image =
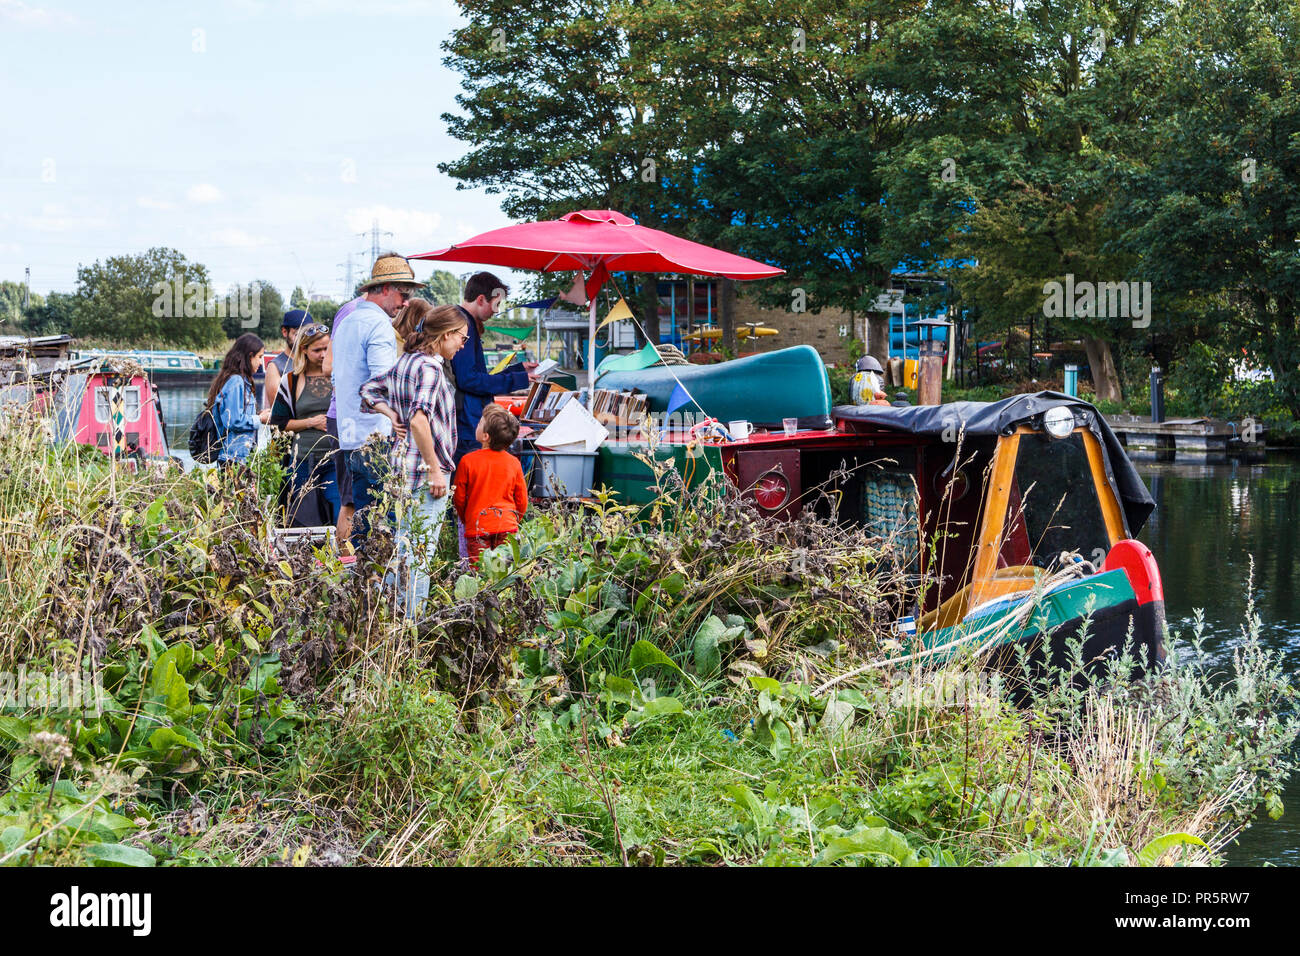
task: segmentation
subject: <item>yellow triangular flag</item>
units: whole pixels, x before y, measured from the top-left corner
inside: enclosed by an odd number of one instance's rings
[[[511,364],[511,363],[518,354],[518,352],[514,351],[505,356],[491,371],[490,374],[498,374]]]
[[[619,301],[601,323],[597,327],[598,331],[614,321],[625,319],[630,319],[634,317],[632,312],[624,299],[620,297]]]

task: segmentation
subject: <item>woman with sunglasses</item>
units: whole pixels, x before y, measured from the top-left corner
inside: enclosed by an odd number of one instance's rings
[[[334,526],[340,507],[340,498],[332,458],[338,442],[327,433],[326,412],[333,396],[331,377],[324,367],[330,344],[330,332],[324,325],[310,324],[298,329],[292,352],[292,366],[281,380],[271,413],[270,423],[295,436],[290,454],[290,481],[286,516],[288,527]]]
[[[457,441],[455,391],[446,369],[467,338],[467,322],[455,306],[434,306],[423,300],[412,300],[396,316],[393,329],[403,344],[403,354],[388,372],[370,379],[360,389],[361,405],[389,418],[399,438],[390,453],[390,464],[412,498],[399,530],[398,555],[408,612],[413,614],[429,593],[427,566],[436,547],[443,517],[451,500],[450,485]]]

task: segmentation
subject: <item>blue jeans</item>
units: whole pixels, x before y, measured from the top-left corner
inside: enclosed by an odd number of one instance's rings
[[[450,492],[440,498],[434,498],[428,493],[427,486],[422,486],[414,492],[413,499],[398,529],[396,556],[398,564],[399,588],[405,599],[407,614],[415,614],[428,596],[430,585],[428,568],[437,546],[442,522],[452,498]]]
[[[346,452],[347,463],[352,482],[352,499],[355,509],[351,538],[354,549],[369,534],[371,505],[382,494],[384,482],[389,472],[389,463],[384,453],[371,453],[359,448]]]

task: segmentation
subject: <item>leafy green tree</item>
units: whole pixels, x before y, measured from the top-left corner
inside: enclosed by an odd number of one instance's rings
[[[27,284],[6,280],[0,282],[0,323],[14,327],[22,321],[27,293]],[[33,293],[30,297],[30,307],[40,307],[44,301],[40,295]]]
[[[334,317],[340,307],[340,303],[329,300],[318,300],[309,303],[307,307],[308,312],[314,321],[330,326]],[[276,334],[278,338],[279,333],[277,328]]]
[[[435,270],[427,283],[416,292],[418,296],[436,304],[455,304],[460,303],[461,289],[459,280],[455,274],[445,270]]]
[[[77,296],[53,292],[37,305],[39,296],[32,295],[32,306],[23,313],[22,322],[25,333],[32,335],[44,335],[68,333],[72,330],[77,302]]]
[[[664,159],[646,92],[653,67],[653,48],[636,14],[651,3],[602,0],[585,5],[547,0],[457,0],[468,23],[443,42],[447,65],[462,75],[462,91],[456,98],[462,113],[442,115],[451,135],[471,145],[464,157],[439,165],[440,171],[502,197],[502,209],[515,220],[548,219],[582,208],[614,208],[647,225],[662,226],[655,209]],[[657,322],[656,276],[638,275],[619,284],[648,329]]]
[[[300,286],[295,286],[290,297],[290,309],[302,309],[308,307],[308,297]]]
[[[1295,4],[1235,0],[1187,0],[1169,9],[1164,36],[1149,57],[1167,67],[1153,72],[1154,90],[1137,102],[1141,132],[1124,148],[1112,187],[1127,199],[1112,210],[1111,220],[1122,232],[1122,244],[1151,279],[1157,308],[1152,331],[1168,334],[1185,328],[1191,336],[1261,355],[1274,373],[1279,398],[1293,417],[1300,417],[1300,213],[1300,20]]]
[[[72,330],[77,337],[110,340],[125,345],[171,344],[192,347],[204,347],[222,341],[224,334],[215,295],[208,286],[208,273],[203,265],[189,261],[175,249],[153,248],[142,254],[117,256],[78,269],[77,301]]]
[[[267,343],[279,341],[281,321],[287,309],[280,293],[273,284],[265,280],[256,280],[248,286],[249,291],[256,287],[258,294],[258,314],[259,322],[256,332]],[[235,331],[227,324],[227,336],[233,338],[246,330]]]

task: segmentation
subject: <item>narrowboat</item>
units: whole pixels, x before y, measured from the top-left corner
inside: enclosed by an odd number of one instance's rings
[[[743,418],[758,427],[745,439],[693,445],[684,433],[669,431],[654,453],[672,462],[689,489],[711,471],[722,471],[761,512],[778,519],[794,519],[806,511],[865,527],[885,545],[889,558],[916,583],[917,605],[898,622],[905,656],[939,663],[971,651],[1008,666],[1020,644],[1041,664],[1067,665],[1068,638],[1080,636],[1088,674],[1095,675],[1104,661],[1126,651],[1142,671],[1165,659],[1163,594],[1159,569],[1149,549],[1135,539],[1155,505],[1107,422],[1089,403],[1059,393],[1039,392],[987,403],[965,402],[913,407],[831,406],[824,365],[799,347],[711,366],[659,367],[602,376],[597,386],[644,391],[651,412],[665,412],[671,390],[680,380],[704,412],[722,422]],[[600,447],[594,480],[632,502],[648,502],[655,494],[643,439],[627,434]],[[799,428],[790,435],[780,425],[785,418],[798,418]]]
[[[98,360],[89,360],[89,364],[71,368],[61,382],[55,384],[52,416],[55,441],[71,441],[91,446],[110,456],[139,460],[167,460],[169,450],[156,387],[138,366],[126,365],[106,369]]]

